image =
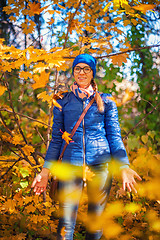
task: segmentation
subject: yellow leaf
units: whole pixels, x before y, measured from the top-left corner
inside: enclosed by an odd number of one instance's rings
[[[41,88],[46,86],[47,82],[48,82],[50,73],[46,73],[44,70],[43,72],[41,72],[40,76],[36,74],[37,75],[33,75],[33,78],[35,82],[32,86],[33,89]]]
[[[42,102],[48,101],[47,102],[50,108],[51,106],[53,95],[54,94],[48,95],[46,92],[46,91],[43,92],[38,94],[37,97],[38,99],[42,99]]]
[[[122,104],[126,103],[127,101],[131,100],[134,95],[134,92],[133,91],[129,91],[128,87],[125,91],[125,94],[122,100]]]
[[[92,179],[95,175],[89,168],[88,166],[84,165],[83,168],[83,180],[86,181],[86,180],[91,181]]]
[[[145,145],[148,141],[148,136],[147,135],[143,135],[141,138],[142,141]]]
[[[72,135],[70,134],[66,131],[62,134],[62,139],[64,139],[69,145],[69,143],[72,139],[68,136]]]
[[[115,102],[117,107],[119,107],[123,104],[122,103],[117,101],[116,98],[112,97],[106,97],[109,99]]]
[[[140,11],[143,13],[145,13],[150,10],[153,10],[155,7],[155,5],[151,4],[141,4],[137,6],[132,7],[134,8],[133,9]]]
[[[140,210],[141,206],[140,208],[140,205],[137,204],[132,202],[133,203],[130,203],[125,206],[125,210],[128,212],[134,213]]]
[[[3,93],[8,89],[5,87],[0,85],[0,96],[4,94]]]
[[[109,2],[105,7],[103,10],[105,12],[106,12],[111,4],[111,2]]]
[[[34,148],[32,146],[26,145],[23,147],[22,148],[22,149],[25,154],[25,155],[30,156],[32,152],[33,153],[34,152]]]
[[[27,78],[32,78],[32,74],[29,72],[28,72],[23,71],[19,73],[20,77],[20,78],[29,79]]]
[[[22,136],[20,134],[16,134],[12,139],[12,143],[16,145],[18,144],[22,144]]]
[[[58,103],[53,97],[52,103],[53,101],[53,105],[59,108],[62,108],[60,104],[58,104]]]

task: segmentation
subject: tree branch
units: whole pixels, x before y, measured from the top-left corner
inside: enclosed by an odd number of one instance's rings
[[[153,106],[153,109],[142,118],[130,131],[122,138],[122,140],[126,139],[130,133],[140,125],[144,119],[148,117],[154,110],[158,110],[159,108],[158,109],[156,108],[160,105],[160,101],[154,108]]]
[[[19,113],[15,112],[15,114],[20,116],[31,120],[37,122],[41,124],[49,127],[52,128],[51,126],[45,123],[35,119],[26,115]],[[5,108],[1,108],[0,111],[6,111],[6,112],[14,114],[13,111],[11,111]]]
[[[67,48],[66,47],[66,45],[68,37],[69,32],[71,25],[72,22],[81,4],[82,0],[80,0],[78,5],[75,11],[72,15],[72,18],[71,16],[68,23],[67,32],[65,38],[65,43],[64,41],[63,49]]]
[[[10,105],[12,109],[15,120],[15,121],[17,124],[19,130],[26,144],[28,144],[26,137],[25,137],[23,132],[19,123],[19,121],[15,112],[12,99],[11,93],[9,88],[9,84],[6,79],[7,79],[5,72],[4,75],[5,79],[4,83],[7,88],[9,96],[10,104]]]

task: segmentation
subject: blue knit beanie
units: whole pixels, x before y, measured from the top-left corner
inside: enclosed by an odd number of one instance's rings
[[[95,77],[96,71],[96,59],[92,56],[88,54],[81,54],[77,56],[76,57],[73,62],[72,69],[72,74],[74,70],[74,67],[79,63],[85,63],[89,65],[93,71],[93,77]]]

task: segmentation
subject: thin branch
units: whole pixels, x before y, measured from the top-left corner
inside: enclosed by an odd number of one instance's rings
[[[134,48],[124,51],[110,54],[97,57],[95,57],[96,59],[109,58],[110,57],[119,55],[135,51],[140,51],[144,49],[149,49],[155,47],[160,47],[160,44],[159,43],[152,45],[138,48]],[[67,60],[72,59],[76,58],[74,57],[72,57],[70,56],[68,57],[62,57],[65,59],[69,59]]]
[[[20,157],[19,159],[12,164],[2,176],[0,176],[0,180],[13,168],[16,163],[22,160]]]
[[[78,5],[77,6],[76,10],[75,11],[72,15],[70,19],[69,20],[68,24],[67,31],[65,38],[65,43],[64,41],[63,49],[65,49],[68,37],[69,32],[71,25],[72,22],[80,6],[82,2],[82,0],[80,0]]]
[[[10,104],[10,105],[12,109],[15,120],[15,121],[17,124],[19,130],[26,144],[28,144],[26,137],[25,137],[23,132],[19,123],[19,121],[15,112],[12,99],[11,92],[9,88],[9,85],[6,79],[7,79],[5,72],[4,75],[5,79],[4,83],[7,88],[9,96]]]
[[[38,134],[42,140],[45,145],[46,143],[43,137],[39,131],[37,126],[34,127]]]
[[[8,133],[12,136],[13,136],[11,131],[7,126],[4,119],[3,115],[2,115],[0,111],[0,117],[2,121],[3,126],[5,127]]]
[[[41,121],[35,119],[26,115],[19,113],[15,112],[15,114],[20,116],[31,120],[37,122],[41,124],[49,127],[52,128],[51,126]],[[0,111],[6,111],[6,112],[14,114],[13,111],[11,111],[5,108],[1,108]]]
[[[127,138],[129,134],[141,124],[143,120],[149,116],[154,110],[159,110],[159,108],[156,108],[160,105],[160,101],[154,108],[153,106],[153,109],[148,113],[134,126],[122,139],[123,140]]]

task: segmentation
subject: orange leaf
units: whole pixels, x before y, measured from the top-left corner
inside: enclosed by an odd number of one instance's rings
[[[44,70],[43,72],[41,72],[40,76],[38,75],[33,75],[33,78],[35,82],[32,86],[33,89],[41,88],[46,86],[47,82],[48,82],[50,73],[46,73]]]
[[[128,88],[125,90],[125,94],[122,100],[122,104],[126,103],[127,101],[131,100],[134,95],[134,92],[133,91],[129,91]]]
[[[68,136],[72,135],[70,134],[69,133],[65,131],[62,136],[62,140],[63,138],[69,145],[69,141],[73,140]]]
[[[0,85],[0,96],[4,94],[3,93],[8,89],[5,87]]]
[[[57,108],[62,108],[60,104],[54,99],[52,101],[54,106],[59,107]]]
[[[140,5],[132,7],[134,8],[134,9],[142,12],[145,13],[150,10],[153,10],[155,7],[155,5],[151,4],[142,4]]]
[[[112,62],[114,65],[118,65],[119,67],[123,64],[121,63],[126,63],[127,61],[128,54],[126,53],[124,53],[120,55],[111,56]]]

